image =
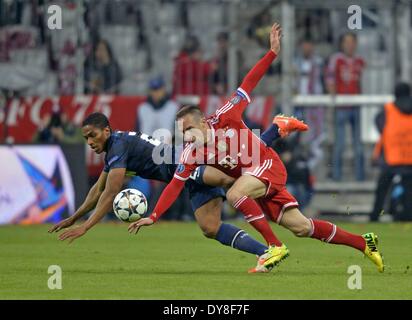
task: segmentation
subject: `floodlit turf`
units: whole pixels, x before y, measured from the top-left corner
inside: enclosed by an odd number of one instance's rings
[[[0,226],[0,299],[412,299],[412,224],[343,224],[346,229],[358,233],[374,231],[380,236],[380,248],[384,253],[387,269],[384,274],[379,274],[374,265],[357,251],[342,246],[328,245],[312,239],[299,239],[276,225],[274,229],[288,246],[292,255],[270,274],[248,274],[247,270],[255,264],[255,257],[221,245],[217,242],[203,237],[196,224],[161,222],[154,226],[145,228],[136,236],[127,234],[127,224],[108,223],[99,225],[71,245],[58,241],[56,235],[47,234],[48,225],[28,226]],[[347,284],[350,276],[347,272],[350,265],[360,265],[362,272],[362,290],[349,290]],[[59,265],[62,269],[62,290],[48,290],[49,265]],[[235,223],[245,228],[258,239],[261,238],[243,222]]]

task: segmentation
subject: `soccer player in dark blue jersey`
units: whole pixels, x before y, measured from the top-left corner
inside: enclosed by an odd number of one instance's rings
[[[84,120],[82,127],[82,133],[88,144],[97,154],[105,152],[105,166],[98,180],[90,190],[84,202],[73,215],[52,227],[48,232],[56,232],[71,226],[79,219],[95,208],[94,212],[83,224],[63,232],[59,237],[60,241],[69,239],[69,243],[83,235],[104,217],[107,213],[111,212],[113,199],[122,188],[125,175],[137,175],[147,179],[159,180],[167,183],[171,181],[176,170],[179,155],[175,156],[175,146],[165,144],[143,133],[129,132],[112,132],[108,119],[101,113],[93,113]],[[200,166],[187,185],[189,191],[191,203],[196,219],[205,236],[216,240],[225,245],[253,254],[260,256],[264,253],[267,247],[251,237],[243,230],[233,225],[221,222],[221,210],[225,192],[221,187],[228,187],[234,180],[215,168],[207,166]],[[274,124],[261,136],[266,143],[270,144],[280,136],[278,125]]]

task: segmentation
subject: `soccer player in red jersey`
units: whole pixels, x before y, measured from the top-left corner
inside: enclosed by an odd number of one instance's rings
[[[289,250],[274,234],[265,217],[264,212],[274,221],[290,230],[298,237],[311,237],[330,243],[347,245],[362,251],[378,266],[378,270],[382,272],[384,268],[382,258],[377,249],[377,237],[372,233],[356,235],[343,230],[329,222],[305,218],[298,209],[298,203],[286,189],[287,174],[284,165],[275,151],[263,143],[242,121],[242,113],[250,101],[250,94],[278,54],[280,49],[281,27],[275,23],[271,30],[270,39],[271,49],[252,69],[246,76],[241,85],[228,102],[207,119],[196,106],[185,106],[178,112],[177,117],[187,145],[181,156],[180,162],[173,179],[164,190],[149,218],[145,218],[133,223],[129,227],[129,232],[137,232],[141,226],[152,225],[171,206],[178,196],[195,168],[204,164],[218,169],[234,179],[234,183],[227,192],[226,196],[229,203],[242,212],[249,223],[262,234],[269,245],[267,252],[260,257],[257,266],[250,272],[267,272],[289,255]],[[276,117],[275,121],[282,136],[282,129],[294,122],[293,118]],[[302,131],[308,128],[299,128]],[[297,126],[301,122],[296,121]]]

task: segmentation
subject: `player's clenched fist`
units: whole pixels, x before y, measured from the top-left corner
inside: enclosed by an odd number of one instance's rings
[[[133,233],[137,234],[137,233],[142,226],[148,226],[153,224],[154,222],[152,219],[148,218],[143,218],[139,220],[130,224],[128,228],[129,233]]]

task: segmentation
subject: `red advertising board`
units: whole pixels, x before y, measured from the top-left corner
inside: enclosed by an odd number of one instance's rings
[[[103,95],[96,96],[86,95],[78,95],[74,96],[36,97],[26,97],[10,99],[6,104],[7,116],[5,110],[0,110],[0,129],[1,141],[5,140],[4,134],[12,138],[14,143],[25,143],[30,142],[43,118],[46,114],[50,114],[53,109],[58,109],[65,113],[75,124],[80,125],[84,118],[89,114],[96,111],[104,113],[108,118],[113,129],[118,130],[131,131],[135,130],[137,119],[137,111],[138,107],[146,98],[142,96],[125,96]],[[274,101],[273,97],[255,97],[246,111],[249,119],[265,128],[270,122],[273,113]],[[208,96],[202,96],[199,104],[202,110],[207,114],[211,114],[226,101],[226,97]],[[89,168],[89,173],[93,175],[99,172],[102,166],[102,157],[91,154],[91,152],[87,152],[87,161]],[[5,130],[5,122],[7,126],[7,130]]]

